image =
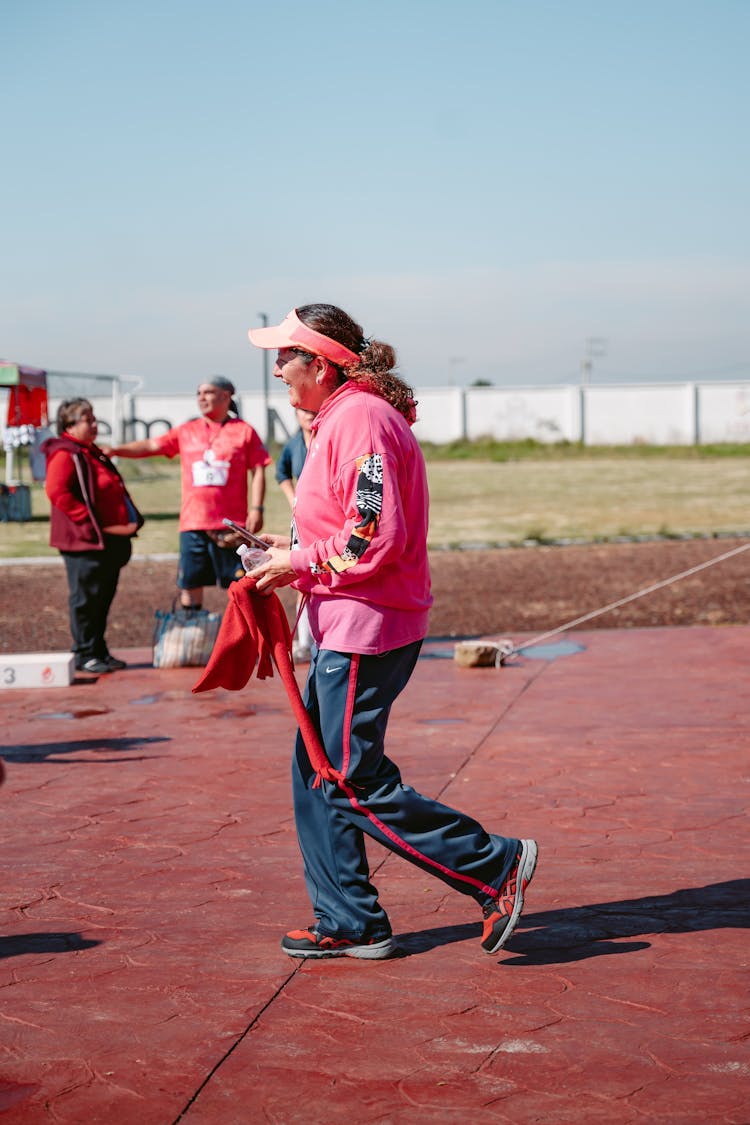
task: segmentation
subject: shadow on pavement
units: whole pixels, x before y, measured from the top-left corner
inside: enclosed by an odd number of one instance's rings
[[[83,939],[79,932],[53,932],[49,933],[40,932],[0,937],[0,959],[27,954],[52,953],[65,953],[90,948],[102,943],[97,940]]]
[[[650,947],[647,941],[619,942],[620,938],[633,938],[656,933],[688,933],[724,928],[750,928],[750,879],[736,879],[703,887],[682,889],[666,895],[592,904],[523,915],[506,951],[517,955],[503,960],[503,965],[524,966],[567,963],[599,956],[635,952]],[[422,953],[439,946],[481,937],[481,923],[466,923],[397,935],[398,943],[404,957]]]
[[[613,939],[637,937],[645,934],[698,932],[724,928],[750,928],[750,879],[736,879],[701,887],[681,889],[670,894],[594,904],[524,915],[520,921],[525,931],[511,939],[511,947],[520,954],[504,964],[521,965],[566,963],[610,952],[633,951],[645,944],[612,945]]]
[[[59,755],[64,755],[87,751],[106,752],[119,752],[135,750],[147,745],[172,741],[166,735],[141,738],[110,738],[58,741],[50,743],[9,745],[3,748],[2,758],[8,761],[18,763],[31,763],[57,759]],[[127,759],[103,758],[95,760],[101,762],[110,762],[120,760],[141,760],[128,757]],[[93,759],[85,759],[86,764],[91,764]]]

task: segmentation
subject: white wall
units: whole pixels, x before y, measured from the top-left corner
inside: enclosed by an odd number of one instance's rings
[[[415,434],[420,440],[442,443],[466,437],[473,439],[488,435],[503,441],[530,438],[545,442],[582,440],[587,445],[631,444],[635,443],[688,445],[693,443],[750,442],[750,382],[734,383],[670,383],[502,388],[417,388],[418,412]],[[125,420],[133,418],[141,420],[128,430],[128,439],[163,433],[167,423],[174,426],[198,414],[194,394],[150,394],[124,395],[122,415]],[[262,391],[237,395],[242,416],[266,437],[265,406]],[[285,392],[269,395],[269,407],[277,414],[290,434],[296,430],[296,421]],[[110,424],[114,415],[112,397],[92,398],[96,416]],[[50,415],[53,419],[58,403],[50,400]],[[280,425],[274,434],[279,441],[285,437]]]
[[[427,388],[415,389],[414,396],[417,401],[417,421],[414,427],[414,432],[418,440],[439,443],[446,443],[462,436],[464,429],[464,392],[459,388]]]
[[[587,445],[627,444],[672,445],[691,444],[694,439],[694,388],[692,384],[650,384],[630,386],[586,387],[584,398],[584,440]]]
[[[580,396],[578,387],[560,386],[516,389],[470,388],[466,393],[466,436],[471,439],[488,436],[501,440],[520,440],[531,438],[541,442],[577,441],[580,434]]]
[[[697,418],[697,429],[698,439],[701,443],[730,442],[750,442],[750,384],[702,384],[699,388]]]

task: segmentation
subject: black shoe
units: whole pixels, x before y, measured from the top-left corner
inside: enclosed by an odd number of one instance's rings
[[[397,947],[392,937],[365,939],[358,941],[329,936],[320,933],[313,924],[309,929],[292,931],[286,934],[280,943],[283,951],[292,957],[324,958],[345,956],[361,959],[385,959],[397,952]]]
[[[113,672],[127,668],[126,662],[115,657],[110,654],[105,658],[105,662],[108,666],[109,670]]]
[[[113,671],[113,669],[108,662],[93,657],[86,660],[81,663],[77,664],[77,669],[80,671],[93,674],[107,674]]]

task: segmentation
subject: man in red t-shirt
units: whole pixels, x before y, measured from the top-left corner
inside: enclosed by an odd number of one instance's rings
[[[163,455],[171,458],[179,454],[181,462],[180,558],[177,582],[182,607],[198,608],[202,605],[203,586],[217,584],[225,588],[245,573],[234,549],[222,546],[218,533],[225,529],[222,521],[226,517],[256,533],[262,529],[265,491],[265,467],[272,461],[255,430],[237,416],[234,385],[222,376],[214,376],[199,385],[197,399],[201,416],[171,429],[166,434],[114,446],[109,455],[136,458]],[[248,510],[248,474],[251,474],[250,505]]]

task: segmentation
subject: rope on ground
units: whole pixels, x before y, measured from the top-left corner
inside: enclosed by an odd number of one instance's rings
[[[498,651],[497,663],[504,662],[510,656],[537,645],[543,641],[586,622],[609,611],[617,608],[719,563],[750,549],[750,542],[742,545],[704,562],[696,565],[680,573],[658,582],[596,610],[590,612],[540,635],[525,643]]]

